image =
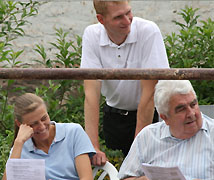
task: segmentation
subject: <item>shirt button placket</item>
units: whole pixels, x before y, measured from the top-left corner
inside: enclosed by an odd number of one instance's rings
[[[120,52],[120,47],[118,47],[118,58],[120,58],[121,57]]]

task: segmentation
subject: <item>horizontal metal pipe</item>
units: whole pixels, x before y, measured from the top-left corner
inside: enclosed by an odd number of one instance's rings
[[[0,68],[0,79],[18,79],[22,80],[39,79],[47,80],[60,79],[74,79],[79,80],[94,79],[129,80],[138,80],[143,79],[147,80],[151,79],[154,80],[163,79],[167,80],[170,79],[177,80],[175,79],[204,80],[214,80],[214,68],[182,68],[160,69],[91,69],[69,68]]]

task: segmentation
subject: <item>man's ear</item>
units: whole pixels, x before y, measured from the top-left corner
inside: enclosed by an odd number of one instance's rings
[[[103,19],[103,15],[99,14],[96,15],[98,21],[102,24],[104,23]]]
[[[16,119],[15,118],[15,122],[18,127],[22,124]]]
[[[164,120],[167,125],[169,125],[169,120],[167,116],[163,114],[160,114],[160,118]]]

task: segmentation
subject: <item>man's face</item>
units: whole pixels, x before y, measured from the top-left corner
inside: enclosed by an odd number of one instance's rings
[[[171,96],[169,103],[169,111],[168,116],[164,116],[163,118],[165,121],[168,126],[169,124],[171,134],[175,137],[181,139],[187,139],[195,135],[199,130],[202,126],[202,119],[200,111],[197,100],[195,96],[191,91],[190,93],[186,94],[176,94]]]
[[[105,15],[97,15],[100,16],[100,20],[99,20],[104,26],[111,40],[114,41],[114,38],[117,37],[124,37],[126,38],[130,31],[131,25],[131,24],[133,17],[129,3],[126,1],[125,1],[118,4],[112,3],[114,2],[109,2],[107,8],[107,14]]]

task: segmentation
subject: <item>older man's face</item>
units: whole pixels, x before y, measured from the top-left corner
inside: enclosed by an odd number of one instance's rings
[[[190,138],[196,134],[202,126],[202,119],[200,111],[197,100],[195,96],[191,91],[190,93],[183,95],[185,94],[177,94],[172,96],[169,102],[169,111],[168,116],[164,118],[165,121],[168,126],[169,124],[171,134],[175,137],[181,139],[186,139]]]

